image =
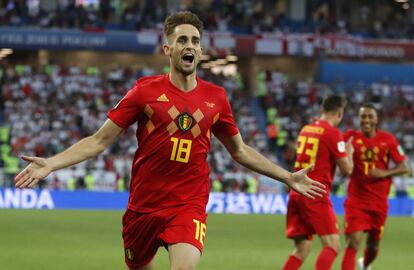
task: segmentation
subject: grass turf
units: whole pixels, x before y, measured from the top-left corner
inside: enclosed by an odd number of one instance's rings
[[[85,269],[97,269],[101,270],[126,269],[123,260],[123,252],[121,234],[121,220],[122,212],[92,211],[60,211],[10,210],[0,209],[0,269],[12,270]],[[292,242],[284,238],[284,216],[258,215],[212,215],[208,219],[207,234],[205,244],[205,250],[199,265],[199,270],[208,270],[281,269],[285,260],[293,247]],[[414,264],[414,219],[409,217],[392,217],[388,220],[379,256],[372,266],[374,270],[396,270],[411,269]],[[319,239],[315,238],[313,250],[301,269],[312,269],[320,247]],[[168,253],[161,247],[156,258],[156,269],[168,269]],[[337,258],[333,269],[340,269],[341,253]],[[359,255],[363,254],[361,248]]]

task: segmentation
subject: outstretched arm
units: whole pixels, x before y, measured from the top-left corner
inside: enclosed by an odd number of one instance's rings
[[[306,173],[312,170],[313,166],[310,166],[304,169],[294,173],[292,173],[273,163],[255,150],[244,143],[239,133],[233,137],[218,135],[217,137],[223,144],[229,152],[234,160],[246,167],[256,172],[282,182],[308,198],[322,197],[326,192],[324,189],[326,186],[318,182],[314,181],[307,177]]]
[[[22,159],[31,163],[15,177],[15,186],[18,188],[32,187],[52,172],[81,162],[95,157],[104,151],[116,138],[122,131],[122,128],[116,125],[115,123],[108,119],[96,133],[81,140],[57,155],[49,158],[44,158],[23,156]]]

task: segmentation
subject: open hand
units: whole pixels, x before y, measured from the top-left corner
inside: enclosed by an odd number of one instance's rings
[[[14,180],[16,188],[27,188],[25,187],[31,188],[35,186],[40,180],[44,178],[52,172],[52,168],[50,166],[47,162],[47,160],[43,158],[35,157],[22,156],[23,160],[30,162],[30,164],[16,176]]]
[[[287,183],[290,187],[299,193],[311,199],[315,199],[315,197],[323,197],[323,195],[327,193],[325,185],[319,182],[313,180],[308,177],[307,174],[309,172],[313,169],[314,165],[307,166],[308,167],[294,173],[291,176]]]

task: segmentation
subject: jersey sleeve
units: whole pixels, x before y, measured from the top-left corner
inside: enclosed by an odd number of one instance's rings
[[[341,132],[340,131],[336,129],[331,129],[333,130],[326,135],[330,136],[328,137],[330,144],[329,142],[329,147],[335,159],[343,158],[347,156],[345,145],[345,141],[343,136]]]
[[[126,129],[135,122],[137,121],[139,115],[143,109],[139,101],[140,100],[139,95],[139,87],[137,83],[136,83],[119,102],[115,107],[108,112],[107,117],[113,121],[116,124],[122,128]]]
[[[231,107],[228,100],[226,96],[225,96],[223,101],[223,105],[221,110],[219,113],[219,117],[216,123],[212,126],[212,130],[213,134],[218,135],[218,134],[228,136],[233,136],[240,132],[239,131],[237,127],[237,126],[233,117]]]
[[[394,136],[390,136],[389,138],[390,154],[391,159],[397,164],[405,160],[406,158],[404,151],[402,147]]]

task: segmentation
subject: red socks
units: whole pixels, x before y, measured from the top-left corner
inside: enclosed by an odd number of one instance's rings
[[[296,256],[290,255],[284,266],[282,270],[298,270],[302,263],[301,259],[297,258]]]
[[[377,257],[378,253],[378,249],[370,249],[366,248],[364,254],[364,265],[365,267],[371,264],[372,260],[373,262],[376,257]]]
[[[315,270],[329,270],[331,267],[337,255],[337,252],[332,248],[330,247],[326,247],[322,249],[317,259],[315,267]]]
[[[317,259],[317,260],[315,268],[317,270],[329,270],[331,267],[337,255],[336,251],[330,247],[326,247],[321,250],[321,251]],[[302,263],[302,261],[298,258],[292,255],[290,255],[284,266],[282,270],[298,270]]]
[[[351,247],[347,247],[345,250],[345,253],[342,262],[342,270],[355,270],[355,267],[357,250]]]

